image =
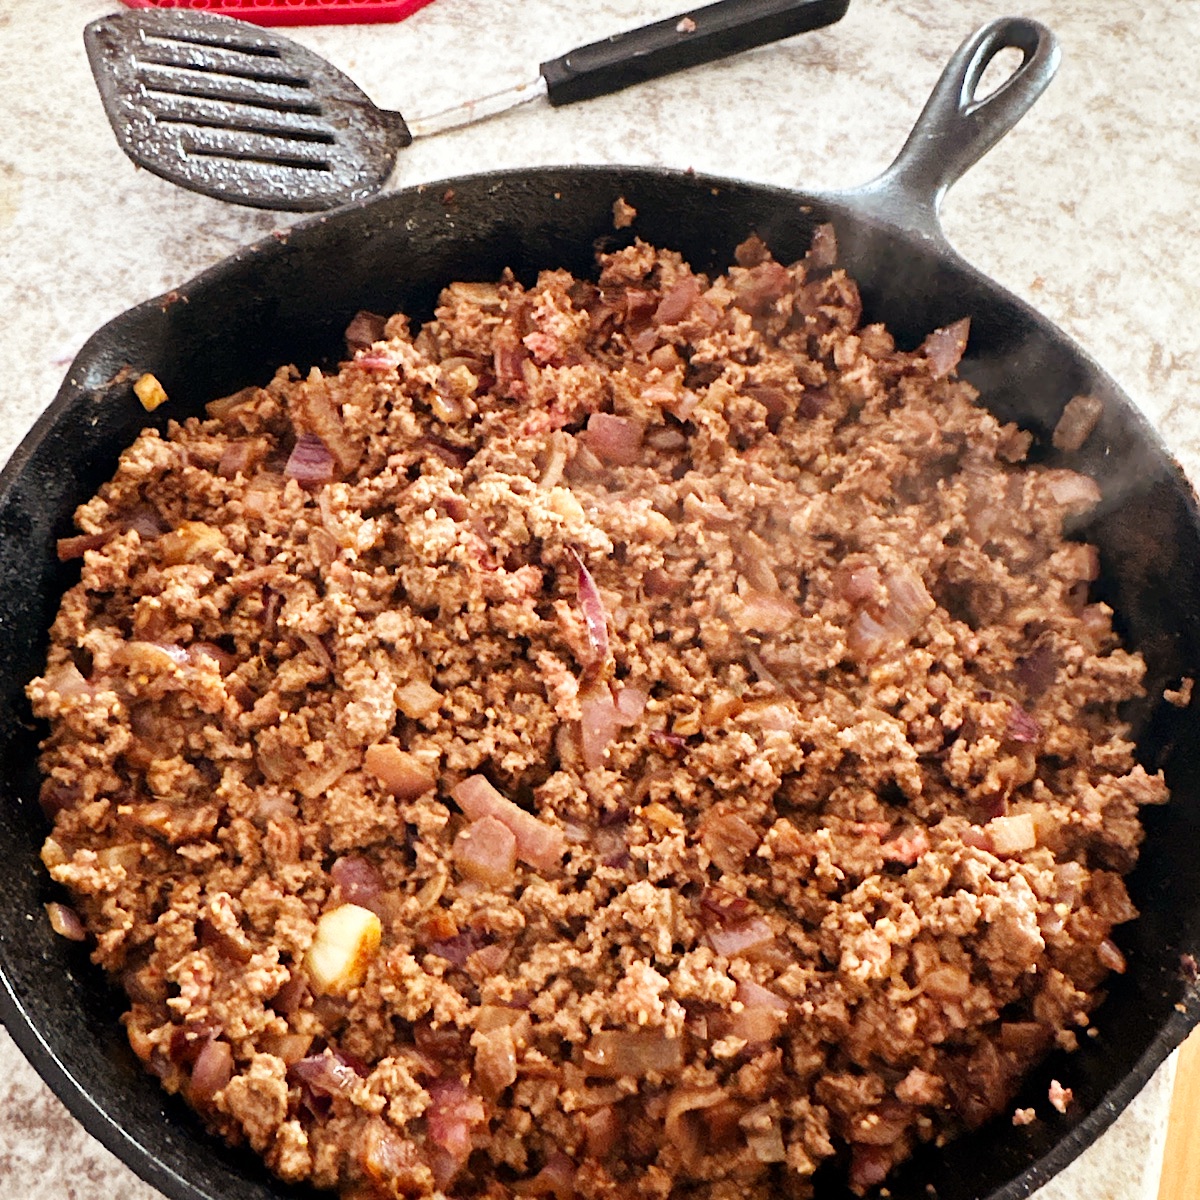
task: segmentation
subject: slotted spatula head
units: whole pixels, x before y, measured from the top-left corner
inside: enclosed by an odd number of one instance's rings
[[[391,173],[398,150],[412,141],[401,114],[378,108],[348,77],[296,42],[233,19],[196,11],[127,11],[96,20],[84,30],[87,53],[106,112],[122,149],[135,163],[175,183],[217,198],[266,208],[299,211],[323,210],[376,192]]]

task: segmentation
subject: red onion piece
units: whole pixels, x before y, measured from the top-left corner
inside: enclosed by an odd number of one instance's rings
[[[1037,700],[1054,682],[1057,676],[1058,661],[1053,647],[1046,643],[1039,643],[1029,653],[1016,661],[1013,674],[1017,682],[1022,685],[1028,698]]]
[[[595,581],[579,553],[572,547],[567,548],[577,563],[577,591],[580,608],[584,616],[589,646],[593,656],[592,666],[597,666],[607,660],[609,649],[607,614],[602,597]]]
[[[513,1186],[513,1191],[517,1196],[527,1197],[553,1196],[557,1200],[575,1200],[576,1195],[575,1182],[575,1165],[562,1151],[553,1150],[541,1170],[533,1178],[517,1181]]]
[[[210,1038],[201,1050],[193,1066],[189,1096],[193,1102],[204,1103],[211,1102],[215,1095],[229,1083],[233,1073],[233,1054],[230,1044],[217,1038]]]
[[[459,832],[453,844],[452,857],[460,872],[466,877],[492,887],[502,886],[512,881],[514,875],[517,853],[516,837],[510,828],[495,817],[484,816]]]
[[[360,1079],[360,1075],[345,1058],[328,1051],[321,1054],[306,1057],[288,1067],[287,1075],[289,1082],[302,1085],[315,1094],[329,1096],[347,1094]]]
[[[637,463],[641,457],[641,449],[644,431],[640,423],[631,419],[597,411],[589,416],[584,439],[589,449],[604,463],[616,466],[628,466]]]
[[[473,822],[491,816],[506,826],[515,836],[517,857],[539,870],[549,870],[559,865],[566,846],[562,831],[546,824],[499,793],[483,775],[474,775],[464,779],[452,789],[451,795],[467,817]]]
[[[44,677],[47,689],[54,691],[64,698],[86,696],[92,695],[94,691],[93,685],[83,676],[74,662],[68,661],[58,666],[48,669]]]
[[[1070,515],[1081,515],[1095,506],[1103,496],[1097,483],[1089,476],[1065,469],[1050,469],[1043,472],[1041,477],[1054,503],[1062,508]]]
[[[1041,736],[1042,731],[1038,722],[1018,704],[1011,702],[1006,724],[1006,734],[1011,740],[1023,743],[1036,743]]]
[[[899,862],[911,867],[931,848],[928,837],[923,829],[916,828],[900,834],[886,842],[881,847],[885,861]]]
[[[55,933],[69,940],[79,942],[85,940],[86,932],[81,919],[76,911],[68,906],[58,902],[50,902],[44,905],[52,928]]]
[[[662,1032],[637,1030],[600,1031],[593,1034],[583,1053],[584,1066],[587,1074],[610,1078],[625,1076],[643,1076],[651,1072],[670,1073],[679,1071],[683,1066],[682,1047],[679,1038],[667,1038]]]
[[[237,656],[230,653],[214,643],[203,641],[194,643],[186,650],[185,659],[192,665],[199,665],[203,660],[208,659],[215,662],[220,673],[225,676],[236,667],[238,663]]]
[[[921,348],[930,364],[932,377],[937,380],[948,376],[958,365],[966,348],[970,325],[970,318],[965,318],[946,327],[935,330],[927,336]]]
[[[585,766],[590,770],[603,766],[609,745],[616,735],[617,729],[622,723],[607,684],[597,684],[580,693],[581,717],[581,747]]]
[[[366,310],[359,310],[345,328],[344,335],[348,347],[352,352],[369,348],[373,343],[383,340],[386,335],[386,317]]]
[[[852,1146],[849,1177],[852,1190],[859,1195],[864,1195],[868,1190],[884,1181],[895,1162],[896,1150],[892,1147],[881,1147],[857,1143]]]
[[[741,923],[746,919],[751,907],[751,902],[745,897],[737,895],[719,887],[709,887],[704,890],[700,898],[701,918],[707,926],[718,925],[725,927]]]
[[[366,858],[351,855],[336,859],[330,870],[331,877],[338,886],[344,901],[378,912],[380,896],[383,890],[383,881],[376,867]]]
[[[484,935],[476,930],[467,930],[451,937],[429,942],[428,947],[430,952],[461,968],[465,966],[469,957],[484,946]]]
[[[321,438],[314,434],[306,433],[299,436],[285,467],[284,473],[287,478],[294,479],[305,489],[313,490],[333,480],[335,472],[334,457]]]
[[[689,273],[671,287],[665,294],[659,303],[653,315],[653,323],[657,326],[677,324],[687,315],[700,293],[699,282],[695,276]]]
[[[704,934],[705,939],[714,952],[729,957],[743,955],[766,946],[775,939],[771,928],[763,918],[755,917],[741,923],[724,928],[711,928]]]
[[[473,1127],[485,1121],[485,1111],[481,1098],[471,1093],[460,1079],[451,1078],[435,1080],[428,1087],[431,1103],[425,1114],[427,1136],[432,1143],[447,1152],[460,1168],[471,1152]]]
[[[649,698],[647,693],[642,689],[631,686],[624,686],[617,692],[615,700],[616,713],[622,725],[631,725],[637,722],[643,714]]]

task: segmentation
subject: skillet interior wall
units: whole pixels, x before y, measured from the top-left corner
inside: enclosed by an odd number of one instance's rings
[[[265,379],[279,362],[336,361],[346,320],[360,306],[428,318],[439,286],[453,278],[492,278],[507,264],[528,281],[542,265],[591,271],[593,242],[612,239],[611,203],[621,193],[640,210],[634,233],[682,251],[698,268],[721,269],[747,231],[758,230],[782,260],[801,254],[817,221],[832,216],[851,267],[863,285],[868,319],[885,319],[907,345],[969,311],[975,323],[964,374],[994,391],[1003,416],[1020,418],[1045,443],[1065,397],[1098,384],[1091,365],[1018,305],[996,301],[994,290],[972,271],[915,249],[821,201],[805,212],[792,194],[722,185],[694,177],[614,170],[601,172],[548,171],[459,184],[452,205],[432,190],[381,201],[269,243],[204,276],[170,303],[148,303],[92,339],[47,420],[68,413],[37,445],[27,480],[0,497],[0,529],[22,532],[44,551],[32,565],[7,536],[0,544],[0,619],[16,651],[3,666],[4,786],[19,802],[4,806],[0,836],[33,853],[44,831],[33,773],[36,732],[25,727],[20,687],[39,664],[56,598],[70,572],[52,564],[53,537],[68,531],[72,508],[110,474],[116,455],[147,420],[125,383],[103,387],[125,365],[157,372],[173,399],[158,416],[182,416],[229,389]],[[0,880],[6,966],[42,1021],[49,1050],[158,1155],[163,1185],[183,1196],[262,1197],[289,1194],[241,1154],[164,1135],[163,1110],[185,1131],[196,1124],[137,1070],[113,1020],[117,1007],[80,950],[25,919],[52,895],[40,872],[24,861]],[[1099,1017],[1100,1038],[1066,1061],[1052,1060],[1029,1085],[1031,1099],[1056,1071],[1076,1089],[1081,1112],[1100,1105],[1115,1087],[1126,1100],[1140,1081],[1128,1076],[1186,994],[1178,957],[1196,951],[1200,858],[1195,855],[1199,749],[1187,744],[1179,715],[1160,704],[1141,714],[1152,764],[1167,760],[1177,801],[1153,817],[1152,837],[1133,887],[1144,915],[1120,940],[1132,964]],[[1085,533],[1102,544],[1108,594],[1125,615],[1128,636],[1148,653],[1155,679],[1200,663],[1194,613],[1200,612],[1200,547],[1193,503],[1170,463],[1145,441],[1146,427],[1134,414],[1110,409],[1090,469],[1115,457],[1126,466],[1117,498]],[[1055,1144],[1077,1119],[1045,1118],[1019,1139],[1001,1124],[961,1141],[946,1154],[919,1156],[891,1188],[894,1196],[923,1200],[931,1180],[942,1200],[1021,1194],[1006,1182],[1043,1156],[1062,1157]],[[1151,529],[1156,554],[1142,552]]]

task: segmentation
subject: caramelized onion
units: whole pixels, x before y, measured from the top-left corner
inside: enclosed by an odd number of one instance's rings
[[[652,1072],[666,1074],[678,1072],[683,1066],[682,1044],[678,1038],[668,1038],[658,1032],[646,1031],[618,1030],[600,1032],[593,1035],[583,1053],[584,1066],[588,1074],[608,1078],[627,1076],[642,1077]]]
[[[86,932],[83,924],[77,912],[68,906],[58,902],[49,902],[45,906],[51,927],[55,933],[69,940],[78,942],[86,939]]]
[[[755,917],[746,921],[722,928],[709,929],[704,936],[706,941],[714,952],[729,957],[742,956],[769,945],[775,938],[771,928],[763,918]]]
[[[294,480],[307,490],[313,490],[332,481],[335,474],[335,458],[320,437],[311,433],[300,434],[288,459],[284,472],[286,477]]]
[[[624,417],[598,412],[590,414],[583,439],[590,450],[604,463],[613,466],[627,466],[636,464],[640,460],[644,429],[640,422]]]
[[[600,683],[589,687],[580,693],[581,719],[581,746],[584,763],[589,770],[603,766],[609,745],[615,737],[618,727],[625,723],[618,712],[607,684]]]
[[[921,348],[930,365],[932,378],[937,379],[945,378],[957,367],[966,348],[970,325],[970,318],[965,318],[946,327],[935,330],[927,336]]]
[[[457,867],[464,876],[489,886],[498,887],[511,882],[514,875],[517,853],[517,840],[513,832],[506,824],[492,816],[484,816],[459,832],[452,846],[452,856]]]
[[[233,1053],[229,1043],[217,1038],[210,1038],[199,1053],[193,1066],[188,1096],[194,1103],[207,1104],[229,1083],[233,1073]]]
[[[592,656],[592,661],[588,666],[597,667],[606,660],[609,653],[608,616],[602,597],[593,577],[585,565],[579,552],[572,547],[567,548],[577,564],[577,591],[580,608],[584,617],[588,643]]]
[[[451,794],[464,813],[473,821],[486,817],[492,817],[509,828],[515,837],[517,858],[540,870],[549,870],[559,864],[565,849],[565,839],[562,831],[546,824],[501,795],[483,775],[474,775],[464,779],[452,789]]]

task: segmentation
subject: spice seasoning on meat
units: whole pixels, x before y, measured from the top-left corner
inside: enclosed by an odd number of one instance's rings
[[[1165,800],[1164,782],[1138,766],[1116,705],[1141,692],[1143,663],[1120,647],[1106,606],[1086,598],[1098,556],[1061,529],[1100,497],[1087,476],[1023,463],[1029,436],[991,416],[954,372],[969,333],[962,321],[904,352],[881,325],[863,325],[859,297],[824,226],[806,259],[785,267],[754,237],[715,280],[643,242],[601,257],[597,282],[547,270],[528,290],[514,280],[450,284],[428,326],[361,314],[338,373],[283,371],[133,445],[59,550],[83,566],[55,621],[47,666],[28,693],[51,730],[42,750],[43,805],[55,825],[42,854],[94,939],[94,958],[126,987],[128,1038],[147,1067],[230,1141],[249,1143],[278,1175],[366,1199],[425,1196],[806,1197],[819,1164],[838,1158],[862,1194],[914,1149],[1006,1113],[1030,1064],[1086,1026],[1107,971],[1124,969],[1111,930],[1135,915],[1121,878],[1138,856],[1140,805]]]

